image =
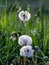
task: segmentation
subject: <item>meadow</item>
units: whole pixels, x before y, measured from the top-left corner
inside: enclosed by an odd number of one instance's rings
[[[49,0],[0,0],[0,65],[49,65]],[[24,35],[29,35],[32,39],[32,47],[34,51],[34,56],[33,54],[32,58],[27,58],[25,57],[21,58],[20,53],[21,46],[18,44],[18,40],[20,36],[21,36]],[[30,13],[30,19],[27,20],[29,21],[25,21],[25,19],[24,17],[24,21],[23,22],[22,18],[19,17],[19,13],[22,11],[26,12],[24,11],[26,11]],[[28,13],[28,15],[27,18],[29,15]],[[25,14],[24,16],[25,17]]]

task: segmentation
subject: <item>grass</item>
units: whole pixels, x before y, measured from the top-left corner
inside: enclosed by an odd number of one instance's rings
[[[27,5],[25,7],[25,4],[23,5],[21,0],[20,2],[18,1],[13,0],[15,1],[13,3],[12,0],[10,5],[10,1],[5,0],[5,2],[2,1],[4,0],[1,0],[0,3],[0,65],[11,65],[9,64],[13,61],[11,60],[14,60],[15,65],[20,65],[20,57],[19,52],[20,46],[18,44],[18,39],[15,40],[17,41],[14,41],[10,40],[11,33],[14,31],[18,32],[16,33],[20,32],[22,36],[22,34],[27,34],[31,36],[33,40],[33,42],[32,46],[34,50],[35,46],[39,46],[40,52],[39,50],[36,54],[35,52],[35,61],[31,63],[31,65],[49,65],[49,60],[48,62],[46,58],[46,60],[44,59],[46,55],[49,59],[49,12],[48,14],[44,11],[42,11],[42,8],[39,13],[39,17],[37,16],[36,18],[34,12],[31,7],[30,9]],[[31,14],[31,18],[28,22],[27,21],[24,25],[20,19],[19,21],[18,15],[19,11],[18,13],[19,9],[20,5],[22,9],[21,10],[23,10],[23,9],[29,11]],[[28,1],[26,1],[26,4],[28,4]],[[35,30],[36,28],[36,32],[32,32]],[[38,22],[38,17],[40,19]],[[36,60],[36,63],[33,63],[35,62]],[[16,4],[16,8],[15,6]],[[10,7],[11,5],[11,9]],[[39,60],[40,58],[40,62]]]

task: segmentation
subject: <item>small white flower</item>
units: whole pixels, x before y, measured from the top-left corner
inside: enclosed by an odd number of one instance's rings
[[[21,46],[32,45],[32,38],[30,36],[26,35],[21,35],[23,36],[20,36],[18,40],[18,44]]]
[[[34,53],[34,51],[31,46],[23,46],[20,50],[20,56],[25,57],[32,57]]]
[[[31,14],[27,11],[21,11],[18,16],[19,17],[21,21],[27,21],[31,18]]]

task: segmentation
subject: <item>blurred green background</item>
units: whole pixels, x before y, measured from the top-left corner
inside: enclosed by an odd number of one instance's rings
[[[33,40],[32,48],[33,47],[34,49],[34,46],[40,46],[38,47],[42,50],[42,54],[45,56],[48,56],[49,58],[49,53],[48,55],[49,51],[49,0],[0,0],[0,65],[10,65],[10,64],[13,59],[16,60],[16,61],[15,65],[20,65],[19,60],[20,59],[19,50],[20,48],[18,44],[18,37],[14,42],[10,40],[11,33],[14,31],[16,31],[16,33],[20,32],[22,36],[22,34],[27,34],[31,36]],[[19,21],[18,15],[20,11],[23,11],[21,10],[26,10],[30,12],[31,16],[31,18],[28,22],[27,21],[24,25],[20,19]],[[26,27],[24,27],[25,24]],[[41,65],[40,62],[39,65]],[[26,30],[27,28],[27,32]],[[44,60],[43,62],[45,62]],[[38,16],[35,16],[36,15]]]

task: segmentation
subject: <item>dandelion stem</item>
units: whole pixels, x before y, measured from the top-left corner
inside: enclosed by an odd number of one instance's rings
[[[23,26],[25,31],[26,31],[27,34],[28,30],[25,23],[22,21]]]
[[[37,51],[35,54],[35,63],[34,61],[35,65],[37,65]]]
[[[21,61],[21,65],[22,65],[22,59]]]
[[[24,57],[24,65],[26,65],[26,57]]]

